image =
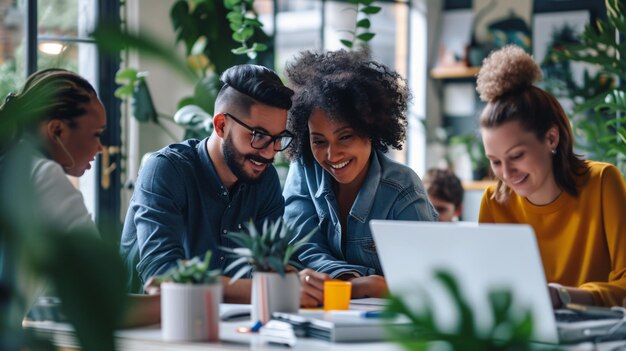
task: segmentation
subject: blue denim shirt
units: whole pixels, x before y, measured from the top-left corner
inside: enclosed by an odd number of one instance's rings
[[[206,147],[207,138],[202,141],[193,139],[170,145],[150,156],[140,172],[125,220],[121,241],[121,253],[129,271],[128,288],[130,292],[143,292],[142,286],[148,278],[163,273],[175,264],[178,259],[187,259],[204,254],[208,249],[212,250],[211,268],[224,268],[236,258],[224,253],[219,247],[239,247],[226,235],[231,231],[240,231],[251,218],[258,227],[267,218],[273,220],[281,217],[284,210],[284,202],[277,173],[273,165],[267,169],[258,183],[249,185],[239,181],[230,191],[223,185],[208,154]]]
[[[357,273],[363,276],[383,273],[369,226],[370,219],[381,219],[437,221],[439,217],[427,196],[420,179],[409,167],[392,161],[380,152],[374,151],[371,156],[369,169],[365,180],[349,213],[346,231],[346,251],[342,251],[342,234],[337,200],[332,189],[334,178],[316,162],[308,167],[300,160],[293,162],[290,167],[283,193],[285,200],[285,222],[296,226],[298,236],[305,235],[315,228],[320,227],[309,242],[298,251],[298,258],[305,267],[327,273],[333,278],[345,273]]]

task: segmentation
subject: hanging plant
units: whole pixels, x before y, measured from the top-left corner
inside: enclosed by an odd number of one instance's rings
[[[230,11],[226,16],[230,23],[230,27],[233,32],[232,39],[240,44],[240,47],[231,50],[232,54],[241,55],[245,54],[251,59],[255,59],[258,52],[266,51],[268,47],[266,44],[255,42],[250,45],[248,41],[252,39],[256,31],[262,28],[263,24],[258,20],[258,15],[253,8],[254,0],[224,0],[224,6]]]
[[[351,39],[341,39],[340,42],[346,47],[350,49],[354,48],[358,42],[367,43],[375,37],[375,33],[370,31],[371,23],[369,16],[380,12],[382,8],[378,6],[373,6],[374,0],[350,0],[350,3],[356,5],[356,21],[354,30],[348,30],[344,31],[351,35]]]

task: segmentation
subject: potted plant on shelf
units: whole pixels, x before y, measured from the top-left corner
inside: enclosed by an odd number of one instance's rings
[[[220,270],[209,270],[209,264],[211,256],[211,251],[207,251],[203,261],[198,257],[185,261],[179,260],[176,266],[157,278],[157,282],[161,284],[161,322],[163,339],[169,341],[219,341],[219,306],[222,300],[222,287],[219,280]]]
[[[224,250],[240,257],[224,269],[228,272],[238,268],[237,272],[232,277],[231,283],[252,272],[252,295],[251,300],[252,308],[251,317],[254,322],[259,321],[264,324],[269,320],[273,312],[297,312],[300,305],[300,283],[296,268],[300,268],[300,264],[290,258],[313,235],[313,231],[299,239],[294,240],[294,229],[280,219],[272,223],[265,221],[260,233],[251,221],[247,226],[247,233],[241,232],[233,232],[229,233],[230,238],[238,244],[239,248],[224,248]]]

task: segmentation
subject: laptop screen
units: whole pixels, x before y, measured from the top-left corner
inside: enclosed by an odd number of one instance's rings
[[[434,310],[435,319],[439,326],[450,330],[456,323],[458,316],[448,292],[436,281],[434,273],[442,270],[450,273],[456,278],[463,295],[474,312],[477,326],[486,330],[493,324],[488,300],[489,292],[508,288],[513,294],[514,309],[520,314],[528,310],[532,310],[535,327],[534,340],[542,342],[555,343],[559,340],[553,311],[537,244],[532,228],[527,225],[423,222],[371,220],[370,224],[383,270],[391,293],[403,297],[407,303],[417,309],[422,308],[427,304]],[[424,300],[425,294],[430,298],[429,303]]]

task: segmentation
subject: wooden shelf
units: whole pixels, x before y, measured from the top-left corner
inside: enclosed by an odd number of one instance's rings
[[[452,67],[437,67],[433,68],[430,72],[431,77],[435,79],[451,79],[474,78],[478,73],[481,67],[473,67],[457,66]]]

